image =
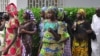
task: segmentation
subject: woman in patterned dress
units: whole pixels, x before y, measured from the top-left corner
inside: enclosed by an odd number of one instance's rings
[[[21,56],[21,45],[20,38],[18,36],[18,32],[17,31],[19,26],[19,22],[17,16],[17,10],[15,13],[16,8],[14,4],[12,3],[8,5],[7,8],[6,8],[8,13],[9,13],[10,19],[9,18],[8,22],[5,23],[6,31],[6,32],[5,36],[6,34],[5,39],[5,46],[3,54],[5,56]],[[13,10],[12,11],[12,9],[13,9]],[[9,11],[9,12],[8,12],[8,11]]]
[[[32,43],[33,41],[32,40],[33,36],[36,32],[37,30],[36,26],[36,22],[34,20],[34,16],[30,10],[26,10],[23,15],[24,21],[20,26],[19,29],[19,33],[21,34],[19,34],[22,40],[23,46],[22,53],[23,51],[22,56],[31,56],[32,54],[32,47],[33,47]]]
[[[91,40],[91,38],[89,34],[92,32],[89,22],[88,23],[85,19],[86,15],[84,10],[83,9],[79,9],[77,15],[77,19],[74,23],[73,27],[72,27],[74,31],[74,36],[72,46],[72,56],[91,56],[90,51],[91,53],[90,49],[91,50],[90,44],[91,44],[90,38]]]
[[[20,39],[21,38],[17,37],[17,31],[19,24],[19,23],[18,19],[10,16],[10,20],[6,23],[5,28],[6,26],[6,40],[5,49],[6,47],[4,54],[6,56],[20,56],[21,54],[21,46]]]
[[[58,33],[58,29],[59,25],[58,27],[58,22],[56,18],[57,18],[56,15],[55,8],[53,7],[49,7],[47,10],[47,14],[46,14],[48,18],[48,21],[44,22],[44,33],[42,41],[43,43],[39,56],[62,56],[63,52],[63,43],[64,43],[59,34]]]
[[[64,44],[64,53],[63,56],[72,56],[72,53],[71,53],[71,38],[69,34],[71,32],[69,28],[69,23],[70,21],[68,22],[67,20],[68,20],[68,18],[66,18],[67,17],[65,13],[66,13],[63,8],[58,8],[59,13],[58,13],[59,16],[58,15],[59,25],[61,27],[60,29],[57,30],[59,31],[60,35],[62,35],[62,37],[60,38],[65,39],[65,44]],[[61,33],[63,31],[63,33]],[[61,28],[63,28],[61,29]],[[60,30],[60,31],[59,30]],[[70,31],[70,32],[69,31]]]

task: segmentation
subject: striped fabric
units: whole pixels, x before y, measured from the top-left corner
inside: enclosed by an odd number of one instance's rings
[[[64,53],[63,56],[72,56],[71,49],[71,44],[70,40],[72,39],[68,39],[66,42],[64,49]]]

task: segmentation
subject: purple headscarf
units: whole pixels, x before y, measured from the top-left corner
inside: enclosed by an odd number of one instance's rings
[[[35,20],[34,15],[31,10],[27,9],[28,10],[24,11],[30,15],[30,20]]]

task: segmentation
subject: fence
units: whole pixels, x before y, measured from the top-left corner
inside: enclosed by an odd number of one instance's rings
[[[5,8],[9,2],[9,0],[0,0],[0,12],[5,12],[6,11]]]
[[[28,7],[30,8],[35,7],[39,7],[48,6],[46,7],[51,6],[63,7],[63,0],[28,0]]]

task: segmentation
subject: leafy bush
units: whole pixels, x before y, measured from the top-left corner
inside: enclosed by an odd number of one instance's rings
[[[67,13],[67,14],[71,19],[72,21],[75,20],[76,16],[76,14],[79,8],[64,8],[64,9]],[[92,15],[95,13],[95,8],[82,8],[85,9],[86,13],[86,20],[90,21],[91,22]],[[40,20],[40,8],[31,8],[30,11],[31,9],[38,23]],[[21,9],[19,12],[19,19],[21,23],[23,22],[22,15],[24,11],[24,9]]]
[[[66,10],[69,17],[70,17],[73,22],[76,18],[76,14],[78,10],[79,9],[81,8],[65,8],[65,12]],[[87,19],[90,23],[91,22],[92,16],[95,12],[95,8],[83,8],[86,12],[86,21]]]
[[[35,18],[37,21],[38,23],[40,20],[40,8],[31,8],[30,10],[32,11],[35,17]],[[21,9],[18,14],[19,16],[19,20],[21,24],[23,21],[23,17],[22,16],[24,12],[24,9]]]

